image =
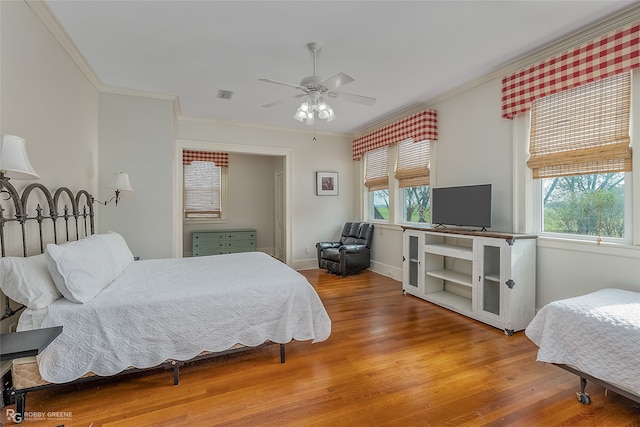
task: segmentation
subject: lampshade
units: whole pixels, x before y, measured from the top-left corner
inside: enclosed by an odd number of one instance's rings
[[[323,99],[318,93],[310,92],[307,100],[303,101],[293,117],[297,120],[308,125],[314,125],[316,117],[323,120],[327,120],[329,122],[335,119],[336,117],[333,110]]]
[[[134,191],[129,181],[129,177],[127,173],[121,172],[115,172],[110,183],[106,188],[114,189],[117,191]]]
[[[31,179],[40,179],[39,175],[34,170],[29,161],[26,151],[25,139],[14,135],[3,135],[0,153],[0,172],[4,173],[7,178],[20,179],[26,180]]]

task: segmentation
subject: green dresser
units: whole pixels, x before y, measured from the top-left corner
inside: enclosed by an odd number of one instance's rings
[[[193,256],[198,256],[245,252],[256,251],[256,230],[248,229],[242,229],[238,230],[208,231],[192,232],[192,250]]]

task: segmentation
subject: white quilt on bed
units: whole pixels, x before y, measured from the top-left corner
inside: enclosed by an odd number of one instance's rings
[[[45,380],[55,383],[72,381],[89,372],[104,376],[116,374],[131,366],[142,368],[155,366],[168,359],[187,360],[204,351],[224,351],[238,343],[248,346],[256,346],[267,341],[286,343],[293,339],[323,341],[330,336],[331,322],[319,297],[303,275],[265,254],[253,252],[247,253],[188,258],[136,261],[94,299],[82,305],[62,298],[50,305],[42,320],[42,327],[64,325],[63,333],[38,356],[39,372]]]
[[[640,293],[617,289],[605,289],[582,296],[553,302],[543,307],[525,330],[526,335],[539,347],[537,361],[569,365],[581,371],[640,396]]]

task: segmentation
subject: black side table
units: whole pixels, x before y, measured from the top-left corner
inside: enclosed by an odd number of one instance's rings
[[[0,335],[0,359],[1,361],[24,357],[33,356],[37,355],[45,349],[62,331],[62,326],[52,327],[4,334]]]

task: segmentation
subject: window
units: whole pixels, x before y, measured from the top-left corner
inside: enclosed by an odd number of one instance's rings
[[[220,220],[226,217],[223,207],[225,198],[224,193],[228,160],[228,154],[188,150],[183,150],[183,169],[184,197],[183,206],[185,219],[197,219]]]
[[[527,165],[533,170],[535,204],[540,207],[539,216],[536,220],[541,233],[552,233],[589,239],[630,240],[630,225],[626,213],[631,211],[631,199],[630,195],[632,160],[630,142],[630,115],[631,73],[623,73],[541,98],[534,102],[531,110],[530,155]]]
[[[368,201],[369,211],[369,219],[389,221],[389,188],[388,165],[388,147],[386,146],[365,153],[365,185],[368,189],[369,193]]]
[[[430,223],[430,199],[429,140],[415,142],[411,139],[398,143],[398,153],[395,174],[399,186],[402,190],[402,221],[407,222]]]

